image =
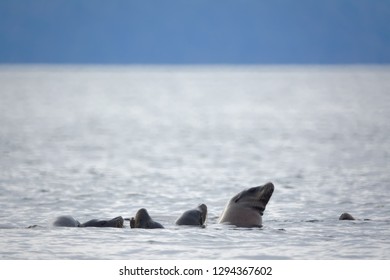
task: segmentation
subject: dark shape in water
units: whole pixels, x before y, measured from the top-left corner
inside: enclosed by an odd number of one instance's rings
[[[123,228],[124,219],[120,216],[119,216],[109,220],[100,220],[94,219],[80,225],[80,227],[106,227]]]
[[[138,210],[135,216],[135,217],[131,218],[130,223],[130,227],[133,228],[142,228],[149,229],[160,228],[164,228],[160,223],[156,222],[151,218],[146,209],[142,208]]]
[[[124,220],[121,216],[116,217],[110,220],[100,220],[94,219],[86,222],[82,224],[71,216],[59,216],[52,225],[59,227],[107,227],[122,228]]]
[[[355,219],[351,214],[347,213],[343,213],[339,218],[339,220],[355,220]]]
[[[177,225],[185,225],[202,226],[204,225],[207,215],[207,206],[204,204],[200,204],[197,208],[185,211],[178,219],[176,222]]]
[[[244,190],[232,197],[227,204],[220,218],[219,223],[223,223],[237,226],[238,227],[262,227],[262,216],[265,209],[273,193],[274,189],[274,185],[270,182],[262,186],[255,187]]]

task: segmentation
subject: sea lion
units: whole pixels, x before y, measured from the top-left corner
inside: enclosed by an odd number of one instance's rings
[[[120,216],[119,216],[109,220],[101,220],[93,219],[78,226],[80,227],[106,227],[123,228],[124,219]]]
[[[149,229],[160,228],[164,228],[160,223],[156,222],[151,218],[146,209],[142,208],[138,210],[135,216],[135,217],[131,218],[130,223],[130,227],[133,228],[142,228]]]
[[[119,228],[123,227],[123,219],[121,216],[113,218],[114,219],[108,220],[100,220],[94,219],[89,221],[82,224],[71,216],[60,216],[54,221],[53,225],[59,227],[112,227]]]
[[[61,227],[78,227],[80,226],[80,222],[76,220],[71,216],[65,215],[67,216],[61,216],[57,217],[55,221],[53,223],[54,226]]]
[[[185,211],[178,219],[176,222],[176,225],[188,225],[203,226],[205,222],[207,214],[207,206],[204,204],[200,204],[197,208]]]
[[[230,199],[225,208],[219,220],[219,223],[224,223],[234,225],[238,227],[262,227],[262,216],[267,204],[272,196],[274,189],[274,185],[270,182],[262,186],[255,187],[244,190],[236,195]]]
[[[343,213],[339,218],[339,220],[355,220],[355,219],[351,214],[347,213]]]

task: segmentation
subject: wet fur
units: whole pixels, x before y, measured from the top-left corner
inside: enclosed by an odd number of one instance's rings
[[[247,189],[239,193],[231,198],[227,204],[220,218],[219,223],[229,224],[234,225],[238,227],[262,227],[262,216],[265,209],[272,195],[274,188],[274,184],[270,183],[265,184],[265,185]]]

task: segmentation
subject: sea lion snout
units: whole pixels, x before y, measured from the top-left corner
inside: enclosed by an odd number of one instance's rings
[[[267,188],[272,188],[273,191],[274,187],[274,184],[271,182],[269,182],[263,185],[263,186]]]
[[[272,195],[274,190],[274,186],[273,183],[270,182],[260,187],[261,188],[260,195],[260,200],[266,205],[269,201]]]

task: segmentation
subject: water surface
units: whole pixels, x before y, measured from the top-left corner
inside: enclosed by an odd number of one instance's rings
[[[0,66],[0,259],[390,259],[390,195],[390,67],[158,67]],[[229,198],[244,188],[261,185],[269,181],[274,182],[275,190],[263,217],[264,227],[260,229],[241,229],[218,225],[217,220]],[[52,228],[50,224],[56,216],[68,214],[83,222],[95,218],[131,217],[141,207],[147,208],[151,216],[165,226],[164,230],[82,228]],[[206,228],[177,227],[173,223],[182,212],[201,203],[207,204],[209,212]],[[338,221],[339,214],[346,211],[357,217],[357,221]],[[25,229],[34,223],[42,227]]]

